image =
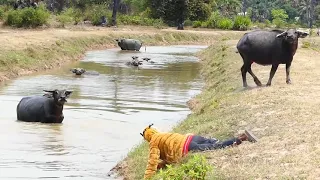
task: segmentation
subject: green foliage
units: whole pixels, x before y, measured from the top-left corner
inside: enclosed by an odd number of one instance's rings
[[[81,9],[70,8],[63,10],[57,17],[57,19],[61,24],[63,27],[67,24],[69,23],[73,23],[77,24],[81,21],[83,20],[82,13],[80,10]]]
[[[193,22],[189,19],[187,19],[186,21],[185,19],[184,26],[192,26]]]
[[[112,21],[111,20],[111,11],[109,11],[106,5],[89,5],[91,6],[87,6],[85,11],[85,15],[84,19],[87,19],[91,21],[93,25],[99,25],[101,21],[101,17],[103,16],[107,17],[108,22]]]
[[[202,29],[203,28],[207,28],[208,26],[208,22],[207,21],[203,21],[201,24]]]
[[[5,15],[5,11],[3,7],[1,5],[0,7],[0,20],[4,20],[3,19]]]
[[[281,9],[273,9],[271,12],[272,18],[275,19],[280,19],[284,20],[288,18],[288,16],[285,10]]]
[[[182,20],[187,18],[187,10],[188,4],[186,0],[148,0],[149,7],[151,8],[151,17],[156,19],[160,19],[160,18],[164,20],[164,22],[171,26],[176,26],[179,20]]]
[[[216,12],[212,12],[211,15],[207,21],[208,27],[210,28],[214,28],[218,27],[218,21],[222,19],[221,14],[220,16],[219,12],[215,11]]]
[[[220,29],[232,29],[233,25],[233,21],[231,19],[227,18],[223,18],[219,20],[217,24],[217,27]]]
[[[133,11],[136,12],[138,13],[134,13],[135,14],[139,13],[138,12],[142,12],[145,11],[146,8],[150,8],[148,6],[148,0],[124,0],[125,4],[130,5]]]
[[[203,0],[189,0],[188,7],[188,15],[189,19],[195,21],[193,20],[198,20],[203,21],[207,19],[210,15],[211,10],[212,10],[210,6]]]
[[[245,16],[236,16],[234,20],[233,29],[238,30],[246,30],[250,27],[251,23],[251,21],[249,17]]]
[[[201,27],[202,23],[201,21],[194,21],[192,25],[193,28],[196,28]]]
[[[285,10],[281,9],[273,9],[271,12],[273,20],[272,21],[274,25],[276,25],[277,28],[281,28],[282,27],[286,24],[286,20],[288,17],[288,15],[287,15]]]
[[[50,14],[46,8],[42,5],[35,9],[33,8],[27,8],[15,10],[11,10],[9,11],[5,21],[5,25],[6,24],[10,26],[21,27],[35,27],[40,26],[47,23],[48,20],[50,16]]]
[[[135,25],[152,26],[159,27],[164,26],[164,22],[160,19],[153,19],[140,16],[134,16],[124,15],[120,15],[118,18],[118,20],[120,24],[129,25]]]
[[[140,16],[149,18],[150,16],[151,18],[151,10],[148,6],[144,11],[140,13]]]
[[[57,17],[58,22],[60,22],[61,23],[63,27],[67,24],[73,22],[73,9],[71,8],[69,8],[65,10],[60,13]]]
[[[191,156],[186,163],[183,163],[183,164],[179,166],[167,165],[167,168],[164,170],[161,169],[160,172],[152,179],[159,180],[157,179],[161,179],[168,180],[166,179],[175,180],[205,180],[206,177],[209,172],[212,171],[212,168],[204,156],[196,154],[192,155],[189,156]]]
[[[300,47],[305,48],[310,48],[311,47],[311,43],[307,41],[303,41],[302,44],[302,46]]]

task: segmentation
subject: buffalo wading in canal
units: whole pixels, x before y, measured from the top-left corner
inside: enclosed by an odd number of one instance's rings
[[[53,123],[61,123],[64,119],[63,111],[63,107],[65,103],[72,93],[72,91],[66,90],[43,90],[48,93],[50,93],[43,96],[33,96],[23,97],[18,104],[16,109],[17,113],[17,120],[21,121],[30,122]]]

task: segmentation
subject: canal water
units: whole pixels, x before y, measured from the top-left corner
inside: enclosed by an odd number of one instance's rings
[[[85,57],[80,61],[59,69],[23,77],[10,81],[0,88],[0,179],[6,180],[29,179],[78,179],[91,180],[108,179],[107,173],[114,166],[136,145],[143,140],[139,133],[150,123],[154,123],[157,128],[163,131],[169,130],[178,122],[184,119],[190,112],[186,105],[188,100],[199,93],[203,85],[199,70],[200,65],[194,54],[207,46],[153,46],[146,49],[142,48],[140,52],[121,51],[119,48],[87,52]],[[28,123],[16,121],[16,106],[22,97],[30,95],[42,95],[44,89],[66,89],[74,91],[64,107],[64,120],[62,124],[52,124]],[[125,64],[133,56],[150,58],[155,63],[145,62],[139,67],[130,67]],[[74,67],[81,67],[91,71],[99,72],[99,76],[90,73],[79,76],[73,75],[69,69]]]

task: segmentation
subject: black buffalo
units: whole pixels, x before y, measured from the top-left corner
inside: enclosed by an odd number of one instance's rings
[[[263,30],[258,30],[246,33],[244,35],[239,41],[237,45],[237,49],[243,60],[243,65],[241,68],[242,77],[243,81],[243,86],[247,88],[246,74],[248,71],[253,78],[256,85],[261,86],[262,84],[252,71],[251,66],[254,62],[261,65],[272,65],[270,73],[269,79],[266,85],[270,86],[275,73],[277,69],[279,64],[286,64],[286,83],[289,84],[291,83],[290,76],[290,68],[292,61],[297,49],[298,43],[298,38],[302,38],[307,37],[308,33],[293,29],[286,30],[288,31],[274,30],[269,31]]]
[[[79,76],[83,74],[90,75],[99,75],[99,73],[95,71],[88,71],[82,68],[73,68],[69,70],[71,71],[71,72]]]
[[[64,103],[67,102],[67,98],[71,95],[72,91],[62,90],[52,90],[54,91],[43,90],[48,93],[50,93],[42,96],[33,96],[23,97],[20,101],[17,106],[17,120],[28,122],[54,123],[62,123],[63,119],[64,119],[63,110]]]
[[[140,49],[142,46],[142,42],[138,40],[134,39],[115,39],[116,42],[117,40],[118,45],[121,49],[122,50],[138,51],[140,51]]]

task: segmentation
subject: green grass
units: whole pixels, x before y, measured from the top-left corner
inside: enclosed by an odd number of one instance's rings
[[[235,85],[240,85],[237,79],[239,68],[230,68],[235,63],[225,59],[230,59],[235,58],[237,54],[233,52],[235,51],[222,40],[227,38],[225,37],[220,37],[220,41],[209,47],[198,54],[202,62],[202,75],[205,80],[205,86],[201,94],[200,94],[193,99],[189,101],[189,105],[192,109],[193,113],[189,115],[186,119],[175,126],[172,132],[184,133],[193,133],[206,136],[213,136],[219,138],[227,138],[233,135],[236,130],[237,124],[236,119],[226,120],[224,118],[223,112],[221,104],[235,89]],[[148,146],[146,142],[144,142],[135,148],[129,153],[127,158],[118,165],[123,167],[119,174],[126,177],[129,179],[142,179],[147,164],[148,156]]]

